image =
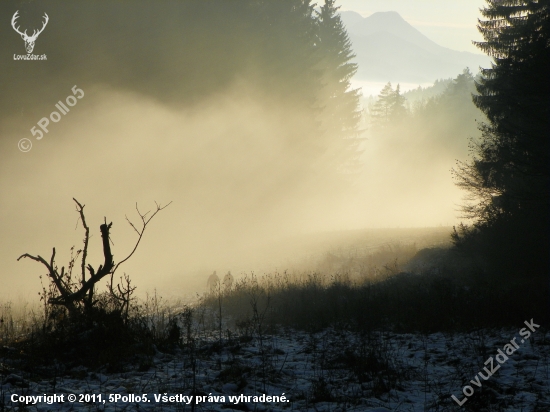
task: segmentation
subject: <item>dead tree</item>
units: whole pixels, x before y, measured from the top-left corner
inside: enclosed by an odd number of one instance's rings
[[[64,265],[60,272],[55,262],[56,251],[54,247],[49,262],[39,255],[35,256],[25,253],[16,260],[26,257],[41,263],[48,269],[47,275],[58,293],[48,299],[48,304],[64,306],[72,317],[78,315],[82,309],[91,310],[97,302],[94,298],[94,291],[96,283],[107,276],[111,276],[109,291],[114,298],[119,301],[121,310],[127,312],[131,294],[136,288],[130,286],[130,280],[125,274],[126,286],[117,285],[117,290],[113,286],[113,280],[116,270],[134,254],[142,238],[147,225],[157,213],[167,207],[171,202],[164,206],[156,203],[156,210],[149,216],[149,212],[141,213],[136,205],[136,209],[141,219],[141,229],[139,229],[126,217],[127,221],[138,234],[138,238],[134,247],[128,256],[115,265],[110,246],[110,230],[113,222],[107,223],[106,219],[100,226],[104,258],[103,264],[100,264],[97,270],[87,262],[90,231],[85,218],[83,205],[73,198],[77,206],[77,210],[85,232],[82,249],[77,251],[76,256],[72,257],[66,272]],[[75,261],[81,254],[81,277],[79,282],[73,280],[72,273]]]

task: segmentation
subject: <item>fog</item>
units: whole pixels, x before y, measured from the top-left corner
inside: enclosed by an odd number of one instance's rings
[[[319,132],[312,128],[312,113],[262,88],[254,71],[238,70],[221,83],[219,78],[203,78],[209,92],[174,100],[168,83],[179,81],[175,90],[195,90],[197,77],[180,77],[167,59],[171,51],[163,49],[158,60],[141,51],[142,60],[129,69],[138,79],[108,67],[109,55],[90,49],[80,64],[70,63],[54,51],[67,51],[62,42],[48,43],[45,30],[43,48],[49,53],[48,70],[36,69],[41,62],[4,62],[6,91],[1,106],[7,108],[1,119],[0,162],[0,298],[33,297],[40,291],[39,275],[45,275],[45,268],[37,262],[16,259],[25,252],[49,259],[55,246],[57,266],[68,266],[71,246],[82,247],[83,231],[72,198],[85,205],[85,214],[91,233],[89,261],[94,267],[103,262],[99,226],[106,219],[113,222],[111,237],[115,263],[131,252],[137,237],[125,218],[139,224],[136,203],[142,213],[155,209],[155,201],[162,205],[173,202],[152,220],[136,253],[116,274],[129,273],[140,294],[155,289],[171,294],[191,295],[203,288],[209,273],[285,270],[285,262],[293,257],[291,244],[301,237],[341,230],[360,230],[366,228],[448,226],[456,223],[461,194],[453,184],[450,173],[456,158],[467,154],[467,139],[435,144],[429,133],[405,132],[388,139],[367,129],[362,135],[360,169],[348,177],[330,167],[330,148],[316,147]],[[53,110],[56,102],[70,95],[74,83],[84,91],[84,97],[38,141],[28,131]],[[9,55],[22,52],[22,41],[17,38],[1,46]],[[27,154],[17,150],[17,141],[29,137],[33,146]],[[159,73],[151,82],[141,72],[148,63]],[[311,152],[319,151],[311,163]],[[302,247],[295,255],[308,252]],[[418,124],[416,131],[428,128]]]
[[[97,266],[102,260],[99,226],[105,217],[113,223],[112,236],[115,261],[128,254],[137,237],[124,218],[139,223],[135,203],[142,212],[155,209],[154,200],[162,204],[173,203],[153,219],[136,254],[122,269],[130,274],[140,289],[164,288],[161,280],[217,270],[247,271],[274,268],[282,264],[264,255],[266,262],[258,262],[258,250],[290,236],[340,229],[450,225],[456,214],[454,207],[460,196],[452,184],[448,170],[454,160],[450,156],[439,157],[411,135],[408,142],[384,142],[374,136],[364,143],[364,169],[352,186],[345,190],[304,178],[299,149],[289,154],[281,145],[278,136],[300,128],[300,116],[243,92],[243,85],[189,110],[176,110],[139,95],[103,89],[85,90],[86,96],[42,140],[33,142],[33,148],[28,154],[15,151],[13,142],[26,135],[8,135],[4,151],[10,153],[1,164],[0,183],[2,190],[2,281],[11,290],[37,290],[37,276],[45,269],[32,260],[14,261],[21,254],[27,252],[49,258],[52,247],[56,247],[59,266],[68,264],[70,246],[81,247],[83,233],[72,197],[85,204],[86,217],[92,233],[90,262]]]
[[[300,129],[300,119],[289,120],[293,115],[274,108],[261,107],[255,100],[233,94],[217,97],[198,108],[184,112],[177,112],[139,96],[98,89],[86,95],[58,127],[40,141],[35,141],[31,153],[16,153],[3,162],[1,175],[3,215],[1,232],[12,234],[4,237],[3,260],[8,262],[24,252],[49,256],[51,247],[56,245],[60,253],[58,261],[63,262],[63,254],[75,241],[78,246],[84,231],[75,228],[78,218],[72,196],[86,205],[87,220],[95,236],[95,246],[100,247],[98,227],[105,216],[114,222],[113,237],[115,258],[120,258],[130,247],[135,234],[125,220],[125,213],[131,219],[139,218],[135,210],[136,201],[142,212],[152,208],[155,200],[162,204],[174,202],[153,221],[145,236],[144,243],[134,262],[147,273],[155,273],[155,277],[203,265],[210,268],[222,263],[235,265],[236,256],[248,247],[290,233],[330,227],[335,218],[328,205],[314,205],[317,194],[310,182],[299,182],[301,164],[299,151],[281,154],[282,149],[276,137],[285,128]],[[39,271],[34,262],[19,262],[30,273]],[[96,256],[101,261],[101,249]],[[17,135],[8,140],[17,141]]]

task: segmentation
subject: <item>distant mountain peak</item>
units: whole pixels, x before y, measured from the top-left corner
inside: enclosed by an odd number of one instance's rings
[[[354,11],[344,11],[340,13],[343,22],[349,30],[350,26],[363,21],[364,17],[360,14]]]
[[[362,15],[357,12],[353,11],[342,11],[340,14],[344,20],[349,20],[353,19],[354,21],[371,20],[375,20],[396,21],[407,22],[403,18],[398,12],[394,11],[376,12],[367,17],[363,17]]]
[[[396,19],[400,20],[405,21],[399,13],[395,11],[388,11],[384,12],[376,12],[366,18],[377,18],[392,19]]]
[[[351,37],[360,36],[369,36],[378,33],[385,32],[401,38],[433,53],[437,53],[442,51],[443,47],[438,45],[411,25],[396,11],[376,12],[367,17],[363,17],[354,12],[346,11],[341,13],[341,17]]]
[[[432,81],[437,78],[443,78],[455,76],[468,66],[475,69],[481,65],[486,66],[489,60],[487,56],[464,52],[460,52],[443,47],[434,42],[410,24],[396,11],[377,12],[367,17],[363,17],[358,13],[351,11],[342,11],[341,17],[352,43],[359,65],[357,77],[368,78],[375,78],[387,81],[391,79],[401,81]]]

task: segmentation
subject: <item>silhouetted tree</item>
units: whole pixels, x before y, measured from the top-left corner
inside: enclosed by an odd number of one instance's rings
[[[319,104],[321,108],[321,119],[323,132],[327,139],[328,146],[337,167],[344,167],[348,172],[357,169],[358,163],[360,136],[359,123],[361,116],[359,108],[360,90],[351,88],[351,79],[357,70],[357,64],[352,62],[354,56],[350,40],[339,14],[334,0],[326,0],[317,15],[318,35],[317,49],[320,56],[320,66],[322,86],[319,93]]]
[[[249,0],[253,11],[252,16],[248,16],[257,22],[252,26],[253,31],[247,35],[258,38],[255,43],[257,48],[254,64],[260,68],[261,86],[274,98],[283,99],[287,105],[291,104],[310,107],[314,105],[317,92],[320,86],[320,75],[316,69],[319,59],[316,49],[317,31],[314,8],[310,0],[282,0],[278,1],[262,0],[255,2]]]
[[[464,158],[467,156],[467,140],[478,133],[476,121],[482,121],[484,116],[482,112],[473,104],[472,94],[475,90],[475,79],[467,67],[463,72],[454,78],[444,82],[438,82],[437,87],[445,86],[439,94],[414,104],[412,112],[404,127],[417,137],[416,139],[428,142],[433,148],[439,147],[452,156],[452,160]]]
[[[446,94],[450,96],[466,96],[469,98],[471,97],[471,93],[474,92],[474,77],[471,72],[469,68],[465,68],[462,73],[452,80],[447,89]]]
[[[95,297],[95,285],[104,278],[110,276],[109,291],[113,299],[118,302],[119,314],[127,314],[130,296],[136,288],[130,285],[129,277],[125,278],[126,284],[114,286],[113,277],[119,266],[133,256],[142,238],[148,224],[157,213],[170,205],[163,206],[156,204],[156,209],[152,214],[140,212],[136,204],[136,208],[141,220],[141,226],[140,230],[131,221],[126,219],[138,236],[134,247],[127,257],[115,264],[110,246],[110,231],[112,223],[107,224],[106,220],[100,227],[103,248],[104,262],[95,269],[87,260],[90,235],[90,230],[85,218],[84,206],[73,198],[84,230],[83,248],[77,251],[76,256],[72,256],[66,271],[64,266],[59,270],[55,261],[56,251],[54,247],[49,262],[39,255],[22,254],[17,260],[28,258],[43,264],[48,270],[47,274],[52,286],[48,295],[43,297],[48,305],[56,305],[65,307],[73,319],[82,314],[90,315],[98,302]],[[79,256],[81,256],[80,273],[79,279],[73,276],[73,269]]]
[[[374,128],[382,128],[386,127],[390,124],[395,124],[400,122],[407,114],[407,109],[405,105],[406,98],[400,93],[400,85],[398,84],[395,90],[391,87],[391,82],[388,82],[381,91],[375,103],[371,108],[371,123]]]
[[[550,185],[550,147],[550,0],[535,1],[513,0],[502,1],[488,0],[488,6],[481,11],[486,21],[480,21],[478,27],[485,40],[476,45],[494,59],[493,67],[482,70],[482,77],[476,85],[478,95],[474,96],[474,102],[487,116],[488,122],[481,124],[482,140],[473,143],[473,159],[467,163],[459,163],[455,173],[458,185],[469,192],[468,202],[463,209],[466,216],[476,220],[472,227],[463,226],[453,234],[456,245],[485,257],[493,268],[519,274],[548,274]]]
[[[391,82],[388,82],[381,91],[377,98],[376,102],[374,104],[370,109],[371,123],[373,127],[383,127],[389,123],[392,105],[392,98],[394,91],[392,87]]]
[[[399,122],[404,119],[407,114],[407,109],[405,105],[406,98],[401,94],[400,89],[400,85],[398,84],[395,91],[392,94],[390,102],[391,102],[390,119],[393,122]]]

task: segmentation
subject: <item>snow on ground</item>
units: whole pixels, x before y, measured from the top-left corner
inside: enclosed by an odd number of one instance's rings
[[[61,366],[48,374],[26,373],[17,369],[9,348],[4,348],[0,355],[0,410],[59,411],[211,411],[231,410],[252,411],[456,411],[460,410],[493,411],[550,411],[550,332],[539,329],[522,343],[519,330],[526,325],[518,325],[518,329],[483,330],[467,333],[402,334],[389,332],[377,332],[360,334],[331,329],[316,333],[282,330],[274,334],[225,338],[220,352],[219,342],[214,337],[197,345],[195,352],[185,348],[168,353],[157,351],[155,355],[128,366],[125,372],[108,374],[105,369],[91,371],[81,366],[64,371]],[[17,409],[20,404],[11,401],[22,396],[53,395],[63,395],[64,402],[46,403],[43,399],[36,404]],[[515,346],[506,346],[514,338],[519,348],[507,357],[496,358],[499,349],[505,352]],[[461,403],[464,399],[463,388],[467,384],[473,391],[461,407],[450,397],[454,394]],[[253,396],[281,396],[274,402],[255,402]],[[85,400],[88,393],[88,403],[66,401],[69,393]],[[146,394],[147,401],[123,398],[131,394],[139,396]],[[491,371],[492,356],[494,375],[485,380],[484,366]],[[193,380],[200,400],[182,397],[192,395]],[[109,402],[109,395],[120,395],[116,402]]]

